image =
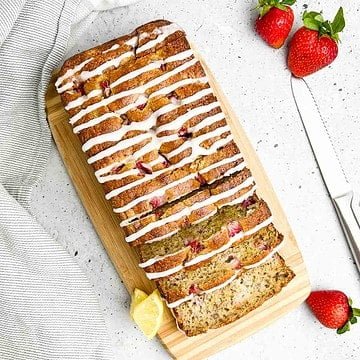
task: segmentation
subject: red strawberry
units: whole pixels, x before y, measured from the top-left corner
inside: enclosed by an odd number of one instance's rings
[[[333,62],[337,56],[338,50],[339,33],[345,28],[344,10],[340,7],[333,21],[325,21],[320,13],[316,12],[304,12],[303,17],[304,27],[300,28],[294,35],[289,44],[288,61],[288,66],[293,75],[297,77],[303,77],[311,74],[317,71]]]
[[[267,43],[274,48],[279,48],[283,45],[289,34],[294,21],[294,15],[292,9],[288,5],[293,5],[296,0],[259,0],[258,8],[260,9],[260,14],[255,23],[255,30],[262,38]]]
[[[360,316],[360,309],[353,308],[351,307],[352,301],[343,292],[335,290],[323,290],[319,291],[313,291],[307,299],[306,302],[319,321],[325,326],[329,328],[338,329],[336,333],[341,334],[350,330],[350,323],[353,324],[357,322],[356,316]]]

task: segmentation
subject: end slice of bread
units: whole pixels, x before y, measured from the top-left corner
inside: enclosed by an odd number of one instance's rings
[[[196,296],[192,300],[188,301],[173,309],[179,327],[188,336],[194,336],[212,329],[217,328],[232,322],[240,318],[261,305],[267,300],[276,294],[293,279],[295,275],[291,269],[287,266],[281,256],[276,253],[270,260],[262,265],[248,270],[242,273],[228,285],[215,291]]]

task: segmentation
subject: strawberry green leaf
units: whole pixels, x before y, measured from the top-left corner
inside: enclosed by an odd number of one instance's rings
[[[309,12],[305,11],[303,17],[304,26],[309,29],[313,30],[318,31],[320,36],[327,35],[336,41],[339,41],[338,33],[344,29],[345,25],[345,21],[342,7],[340,7],[332,23],[327,20],[325,21],[321,13],[313,11]]]
[[[356,308],[352,308],[352,312],[353,316],[360,317],[360,309]]]
[[[323,18],[321,14],[322,13],[314,12],[309,12],[305,11],[303,15],[303,20],[305,27],[311,30],[319,31],[324,19]]]
[[[257,7],[254,9],[259,9],[260,15],[260,17],[262,17],[271,10],[270,9],[274,7],[278,8],[282,10],[286,10],[286,6],[292,5],[297,1],[295,0],[259,0],[258,3]]]
[[[353,303],[351,298],[349,296],[348,301],[348,303],[351,308],[352,304]]]
[[[284,10],[286,10],[286,6],[283,6],[285,5],[278,3],[280,4],[276,4],[274,7],[278,8],[278,9],[286,11]]]
[[[332,23],[332,29],[334,34],[336,34],[340,32],[344,29],[345,25],[345,21],[343,9],[344,8],[340,7]]]
[[[347,321],[345,325],[338,329],[337,330],[337,334],[342,334],[348,331],[350,331],[350,323]]]
[[[297,0],[282,0],[281,3],[282,5],[286,5],[290,6],[294,4],[296,1]]]
[[[350,323],[353,324],[357,323],[357,318],[355,317],[351,317],[350,319]]]

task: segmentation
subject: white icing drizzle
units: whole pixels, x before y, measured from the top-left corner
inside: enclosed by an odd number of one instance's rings
[[[73,128],[73,132],[76,134],[85,129],[89,127],[94,126],[110,118],[115,117],[119,118],[119,116],[117,113],[113,112],[108,112],[110,113],[106,113],[96,118],[92,119],[87,122],[81,124]]]
[[[189,206],[178,212],[168,217],[164,218],[158,220],[148,224],[141,229],[135,233],[130,235],[125,238],[127,242],[131,242],[136,240],[150,231],[154,229],[165,225],[171,222],[176,221],[180,219],[184,216],[188,216],[194,211],[204,207],[215,203],[221,200],[231,196],[235,194],[242,189],[247,187],[253,184],[254,180],[251,176],[242,183],[238,185],[233,188],[219,194],[211,196],[207,199]],[[169,254],[164,257],[172,256],[174,254]],[[225,206],[225,204],[221,206]]]
[[[194,126],[188,129],[189,132],[194,133],[200,131],[201,131],[206,127],[211,125],[221,120],[225,120],[225,116],[223,112],[219,112],[214,115],[205,117],[201,122]]]
[[[138,38],[139,37],[135,36],[125,42],[125,44],[131,47],[135,47],[138,43]]]
[[[89,94],[81,96],[74,100],[69,102],[65,107],[65,110],[69,110],[76,107],[80,106],[87,101],[92,98],[100,95],[103,93],[102,90],[98,89],[94,89],[96,90],[92,90]]]
[[[164,95],[165,95],[174,91],[179,88],[184,86],[193,84],[198,82],[203,83],[207,83],[208,81],[207,77],[202,77],[200,78],[188,78],[181,80],[178,81],[166,87],[161,88],[150,95],[149,98],[153,98],[157,96]]]
[[[145,262],[139,264],[139,267],[144,268],[152,265],[159,261],[160,261],[167,258],[168,256],[166,255],[164,256],[157,256]],[[183,248],[171,254],[171,256],[175,256],[183,252],[187,248]]]
[[[176,61],[183,60],[193,55],[193,51],[191,50],[187,50],[185,51],[184,51],[169,57],[163,60],[154,61],[149,64],[131,72],[124,75],[120,77],[112,83],[110,85],[111,89],[117,86],[142,74],[155,69],[159,69],[160,68],[162,64],[170,63]]]
[[[158,117],[176,109],[183,105],[186,105],[190,103],[198,100],[207,95],[211,94],[212,92],[211,88],[206,88],[180,101],[176,104],[171,103],[163,106],[157,110],[152,113],[148,118],[142,121],[138,122],[132,122],[128,125],[123,126],[119,129],[113,132],[108,133],[93,137],[83,144],[82,149],[84,152],[88,150],[92,147],[99,144],[109,141],[117,141],[121,140],[126,133],[130,131],[147,131],[156,125],[156,121]],[[177,134],[173,134],[175,140],[179,138]],[[166,141],[170,141],[167,137]],[[162,143],[166,142],[163,139]],[[122,109],[117,110],[121,111]]]
[[[115,44],[110,48],[108,49],[103,51],[103,55],[104,54],[117,49],[121,47],[120,46],[119,44]]]
[[[201,78],[192,78],[183,80],[175,83],[167,87],[165,87],[156,92],[152,93],[149,97],[150,98],[163,94],[169,93],[175,90],[180,87],[198,82],[203,83],[207,83],[207,77]],[[96,125],[109,118],[112,116],[119,116],[114,112],[112,113],[108,113],[96,118],[90,120],[82,124],[77,126],[73,128],[74,133],[78,133],[82,130],[92,126]],[[141,104],[146,103],[146,96],[141,99],[145,101],[139,102],[136,106]],[[184,105],[185,100],[190,98],[183,99],[181,104]],[[210,88],[207,89],[211,90]]]
[[[149,199],[154,196],[154,193],[148,193],[150,194],[146,194],[130,202],[123,206],[118,208],[114,208],[113,211],[116,213],[120,213],[128,210],[132,208],[136,204]],[[203,154],[199,154],[202,155],[207,154],[214,149],[208,148],[210,149],[203,149],[205,150]],[[221,146],[217,143],[221,141],[219,140],[218,142],[214,142],[212,145],[216,146],[218,148]],[[145,147],[141,150],[144,150],[144,152],[148,151]],[[161,190],[163,189],[159,189],[155,191],[158,192],[156,191]],[[141,184],[139,181],[138,185]],[[170,184],[173,186],[173,183]],[[222,140],[226,140],[224,139],[220,139]]]
[[[231,277],[221,284],[218,285],[210,289],[203,291],[200,292],[196,295],[200,295],[212,292],[220,289],[228,285],[234,280],[236,279],[240,271],[241,270],[237,270]],[[166,303],[169,308],[174,308],[180,305],[185,302],[186,302],[195,298],[195,294],[191,294],[171,303]]]
[[[200,255],[188,261],[181,265],[169,269],[165,271],[159,272],[146,272],[147,277],[151,280],[171,275],[177,272],[180,266],[180,270],[206,260],[230,248],[233,244],[241,239],[246,236],[249,236],[253,234],[272,223],[272,216],[263,222],[246,232],[240,232],[230,239],[230,241],[218,249],[212,251],[208,253]]]
[[[64,81],[65,80],[71,77],[76,73],[81,70],[84,66],[92,60],[94,59],[92,58],[90,58],[83,61],[83,62],[77,65],[73,68],[72,69],[68,69],[63,75],[59,77],[55,83],[58,93],[61,93],[65,91],[67,89],[63,89],[65,85],[69,84],[68,83],[63,86],[60,87],[60,86]],[[70,85],[72,85],[71,82]]]
[[[209,104],[196,107],[190,110],[186,113],[180,116],[173,121],[170,122],[160,126],[156,129],[157,133],[160,133],[164,131],[174,131],[180,129],[183,123],[194,117],[208,112],[220,106],[220,103],[217,101],[215,101]]]
[[[225,158],[220,161],[214,163],[200,170],[199,171],[200,174],[203,174],[208,172],[214,169],[219,167],[236,161],[242,159],[242,154],[240,153],[238,153],[229,158]],[[243,166],[246,166],[246,164],[244,160],[241,164],[243,164]]]
[[[133,51],[129,51],[119,55],[119,56],[105,62],[93,70],[81,72],[78,77],[84,82],[89,79],[96,76],[100,75],[107,69],[113,66],[117,68],[121,63],[123,60],[128,58],[134,56],[134,52]]]
[[[120,92],[103,99],[95,104],[90,105],[84,109],[81,110],[76,114],[70,118],[70,123],[73,124],[87,114],[93,111],[102,106],[106,106],[115,101],[126,97],[132,95],[139,95],[144,94],[146,90],[157,85],[173,76],[190,67],[197,63],[199,61],[196,59],[192,59],[186,62],[172,70],[156,78],[151,80],[144,84],[134,88]]]
[[[241,153],[239,153],[229,158],[226,158],[214,163],[199,171],[200,174],[208,172],[216,168],[227,164],[242,159],[242,157]],[[244,161],[239,164],[241,167],[237,166],[228,170],[229,171],[225,172],[225,176],[230,174],[236,171],[239,171],[246,167],[246,163]],[[192,162],[192,160],[190,159],[185,158],[175,166],[172,170],[176,169],[182,166]],[[120,224],[120,226],[123,227],[129,225],[132,221],[132,219],[127,218],[129,219],[123,220]],[[168,168],[167,168],[160,171],[153,173],[157,176],[169,170]],[[136,169],[132,169],[128,172],[134,171],[133,175],[134,174],[138,173]],[[186,160],[186,164],[182,164],[184,160]],[[231,170],[236,169],[233,171]]]
[[[143,183],[151,180],[160,175],[156,172],[146,176],[140,179],[118,188],[113,189],[113,190],[105,195],[106,199],[110,199],[118,195]],[[217,133],[223,134],[224,132],[223,128],[219,128],[213,131],[202,135],[195,139],[197,140],[192,144],[194,147],[198,147],[200,143],[201,143],[207,139],[212,137],[217,136]],[[188,144],[184,146],[184,144],[179,147],[170,153],[168,154],[169,158],[172,157],[176,150],[180,148],[181,151],[178,151],[179,154],[185,146],[185,149],[189,148]],[[111,152],[113,153],[110,149],[119,147],[119,144],[122,144],[123,140],[115,145],[103,151],[104,152],[108,150],[107,153]],[[123,141],[129,143],[131,139],[134,140],[145,134],[141,134],[131,138]],[[102,136],[110,141],[113,141],[111,136],[108,136],[114,133],[105,134]],[[151,150],[155,150],[161,146],[161,142],[158,147],[153,144]],[[175,186],[173,185],[177,182],[166,185],[168,186],[171,185]],[[96,157],[96,155],[89,159],[89,163],[92,158]],[[138,198],[137,200],[138,202],[143,201]],[[83,146],[83,150],[88,149]],[[154,194],[150,194],[150,196],[155,196]],[[196,174],[191,176],[195,177]],[[218,131],[216,130],[221,129]]]
[[[61,93],[72,88],[73,84],[73,81],[68,82],[62,86],[60,86],[63,82],[65,80],[71,77],[78,72],[88,63],[93,60],[93,56],[92,58],[87,59],[73,68],[68,70],[65,74],[57,79],[55,85],[57,89],[58,93]],[[101,74],[98,69],[101,67],[102,71],[109,67],[114,65],[118,67],[123,59],[130,56],[134,56],[134,51],[129,51],[114,59],[110,60],[110,62],[107,62],[101,65],[94,70],[82,73],[78,74],[82,80],[85,73],[85,78],[89,78],[95,75],[89,76],[90,72],[96,71],[96,75]],[[125,42],[125,44],[134,48],[137,44],[138,40],[136,36]],[[109,49],[103,51],[102,54],[104,54],[110,51],[118,49],[120,46],[119,44],[115,44]],[[103,66],[104,64],[108,64],[108,66]]]
[[[229,279],[222,283],[216,286],[204,291],[201,291],[197,294],[191,294],[171,303],[167,303],[167,306],[171,309],[176,307],[182,304],[183,303],[193,299],[196,295],[208,294],[225,287],[230,284],[238,277],[238,274],[243,270],[241,269],[235,271],[234,275],[232,275]],[[253,264],[242,267],[247,270],[258,267],[267,262],[274,256],[274,254],[278,252],[283,245],[283,241],[278,245],[267,255],[264,258],[257,262]]]
[[[201,152],[203,148],[199,145],[205,141],[214,137],[220,136],[231,130],[227,124],[223,126],[211,131],[201,135],[195,138],[191,139],[191,143],[186,141],[175,149],[170,152],[165,154],[166,155],[169,160],[173,157],[190,148],[192,149],[192,153],[201,153]],[[231,134],[228,136],[232,136]]]
[[[134,143],[135,137],[127,139],[126,139],[122,141],[117,143],[117,144],[106,149],[89,158],[87,163],[91,164],[102,159],[115,153],[116,152],[126,149],[134,145]],[[136,136],[136,140],[137,139],[139,143],[145,140],[147,140],[151,139],[151,135],[147,133],[143,133]]]
[[[174,230],[174,231],[168,233],[164,235],[153,239],[149,241],[147,241],[147,244],[155,242],[160,241],[178,232],[178,230]]]
[[[161,34],[157,36],[157,38],[149,41],[137,48],[136,53],[138,54],[150,49],[154,47],[159,43],[163,41],[169,36],[174,33],[178,31],[183,31],[177,24],[173,23],[170,24],[159,28],[158,27],[157,33],[161,32]]]

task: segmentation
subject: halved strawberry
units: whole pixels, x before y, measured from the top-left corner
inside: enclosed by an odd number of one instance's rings
[[[250,197],[244,200],[241,204],[241,205],[243,208],[247,208],[252,205],[256,203],[256,199],[252,196],[250,196]]]
[[[100,86],[102,87],[103,91],[105,97],[109,97],[111,94],[110,82],[107,80],[103,80],[105,81],[100,82]]]
[[[237,221],[231,221],[227,226],[228,232],[230,237],[232,237],[241,232],[242,230],[242,228],[239,222]]]
[[[192,284],[189,289],[189,294],[199,294],[200,292],[200,290],[196,284]]]
[[[179,137],[188,138],[189,138],[193,135],[191,134],[193,133],[189,132],[188,128],[185,127],[181,127],[178,132]]]
[[[152,206],[153,209],[155,209],[161,206],[163,203],[164,202],[163,197],[159,196],[156,196],[154,197],[149,201],[151,206]]]
[[[166,155],[165,155],[159,151],[159,155],[164,159],[163,163],[165,167],[169,167],[171,164],[169,160]]]
[[[138,105],[137,106],[138,111],[139,110],[143,110],[146,106],[147,103],[146,102]]]
[[[198,253],[204,249],[204,246],[198,241],[194,239],[189,239],[191,240],[185,240],[185,245],[190,247],[192,252],[194,253]]]
[[[208,184],[207,183],[207,182],[205,178],[199,173],[197,173],[197,176],[196,174],[195,179],[202,185]]]
[[[141,175],[142,174],[152,174],[152,170],[151,166],[141,161],[137,161],[136,164],[136,166],[139,170]]]
[[[235,270],[237,270],[241,269],[242,265],[238,257],[234,255],[230,255],[226,261],[226,263],[229,263],[231,267]]]

